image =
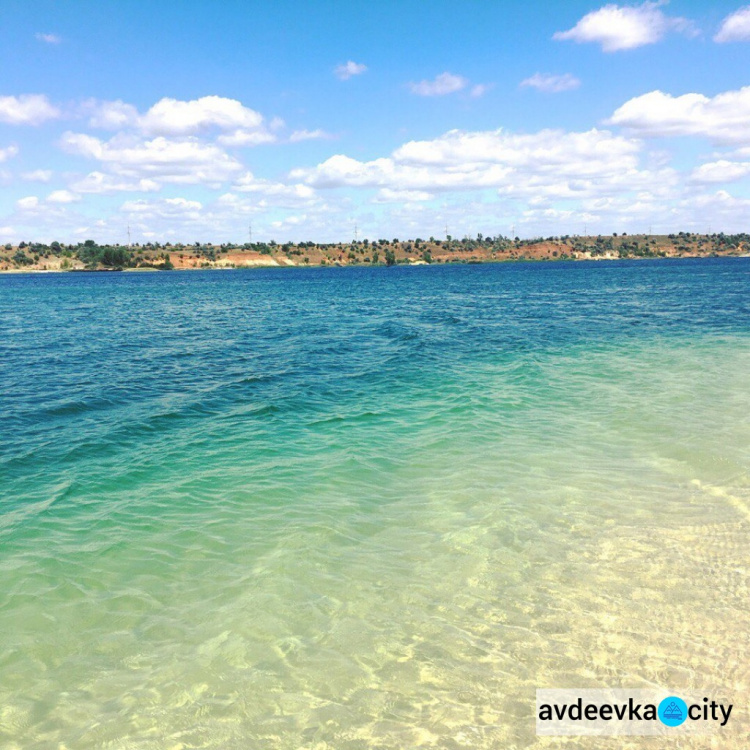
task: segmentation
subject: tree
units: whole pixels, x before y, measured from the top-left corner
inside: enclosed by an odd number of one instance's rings
[[[390,249],[385,250],[385,260],[387,266],[392,266],[396,264],[396,260],[395,253]]]
[[[18,265],[28,265],[33,264],[34,261],[29,257],[20,249],[16,251],[13,257],[13,261]]]

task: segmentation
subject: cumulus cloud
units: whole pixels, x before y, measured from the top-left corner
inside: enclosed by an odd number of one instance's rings
[[[37,94],[25,94],[18,96],[0,96],[0,122],[16,125],[38,125],[45,121],[61,117],[60,110],[51,104],[46,96]]]
[[[139,115],[136,107],[121,100],[105,101],[90,99],[83,103],[83,110],[89,113],[89,126],[97,129],[118,130],[135,125],[138,121]]]
[[[62,40],[60,36],[56,34],[52,33],[36,33],[35,38],[39,41],[43,42],[47,44],[52,44],[54,45],[59,44]]]
[[[120,207],[122,212],[128,214],[136,214],[153,213],[156,211],[162,215],[169,214],[173,215],[176,214],[183,216],[187,213],[193,213],[194,215],[203,208],[202,202],[180,198],[165,198],[155,201],[151,201],[143,199],[127,201]]]
[[[330,206],[311,198],[295,197],[295,187],[257,180],[259,190],[241,194],[230,192],[205,201],[186,196],[155,198],[138,197],[127,200],[115,208],[97,211],[97,219],[93,222],[80,207],[87,206],[86,196],[65,202],[70,196],[52,195],[44,199],[37,196],[28,196],[15,203],[15,212],[4,221],[4,236],[16,240],[26,237],[45,241],[67,238],[72,240],[93,237],[102,242],[124,242],[124,226],[130,225],[134,238],[140,241],[152,238],[162,241],[240,241],[247,236],[247,220],[252,217],[255,236],[270,239],[272,227],[296,216],[309,216],[308,220],[300,225],[294,235],[297,239],[309,239],[312,231],[328,230],[341,225],[340,212],[348,201],[342,200]],[[300,186],[302,195],[308,196],[313,192],[306,186]]]
[[[161,189],[161,184],[153,179],[143,178],[129,178],[105,173],[98,171],[94,171],[82,178],[73,180],[69,185],[70,189],[76,193],[93,194],[109,194],[119,192],[152,192]]]
[[[67,113],[88,121],[93,131],[64,133],[59,145],[86,167],[75,174],[65,165],[66,186],[43,197],[27,196],[16,203],[16,212],[0,221],[29,236],[45,231],[77,238],[79,231],[104,240],[106,233],[120,241],[122,226],[130,222],[139,237],[188,240],[218,238],[237,240],[247,235],[247,218],[252,217],[255,236],[307,239],[322,237],[340,239],[341,228],[354,215],[377,236],[432,234],[448,220],[453,234],[489,229],[507,232],[512,223],[549,234],[579,230],[571,226],[585,216],[589,227],[643,229],[643,222],[690,229],[697,220],[690,212],[702,212],[699,218],[726,229],[746,221],[747,205],[724,190],[705,192],[750,177],[750,132],[745,133],[750,111],[750,87],[709,97],[694,93],[676,97],[656,90],[624,103],[607,122],[630,130],[619,133],[599,128],[574,133],[555,129],[526,133],[452,130],[436,138],[410,141],[376,159],[362,160],[342,152],[290,171],[281,181],[252,175],[232,148],[276,141],[291,143],[332,136],[320,129],[287,129],[282,121],[269,120],[236,100],[208,96],[190,101],[163,99],[143,113],[124,101],[88,101]],[[645,147],[644,136],[700,135],[723,147],[703,163],[679,173]],[[447,72],[430,81],[412,84],[428,97],[461,91],[463,97],[482,94],[488,88]],[[216,199],[156,198],[140,195],[158,191],[169,185],[200,185],[225,192]],[[573,76],[536,73],[519,84],[547,92],[564,91],[579,83]],[[109,215],[93,195],[136,193]],[[48,169],[21,173],[21,179],[48,183],[53,175]],[[23,97],[0,99],[0,112],[18,111]],[[15,156],[16,146],[0,147],[0,162]],[[15,121],[35,121],[27,112]],[[99,218],[93,225],[89,217],[95,208]],[[338,190],[328,204],[331,189]]]
[[[277,140],[275,135],[263,129],[245,130],[239,129],[229,133],[220,135],[217,140],[220,144],[230,147],[250,147],[274,142]]]
[[[47,196],[46,200],[51,203],[65,204],[80,201],[80,196],[68,190],[62,189],[53,191]]]
[[[109,101],[88,100],[83,106],[83,111],[89,113],[89,125],[95,128],[119,131],[133,129],[147,136],[194,136],[219,132],[218,141],[227,146],[252,146],[276,141],[276,137],[272,131],[283,127],[283,122],[275,118],[267,127],[264,117],[258,112],[245,106],[238,100],[215,96],[208,96],[193,100],[179,100],[171,98],[163,98],[142,114],[132,105],[119,100]]]
[[[670,31],[678,31],[690,36],[695,35],[696,31],[693,23],[685,18],[667,16],[659,9],[663,2],[646,2],[637,6],[619,6],[615,4],[609,4],[582,17],[572,29],[554,33],[553,38],[557,40],[570,40],[580,43],[592,42],[601,44],[603,51],[610,52],[631,49],[658,42]]]
[[[442,96],[460,91],[466,88],[469,84],[469,80],[462,76],[453,74],[448,72],[438,74],[434,80],[425,80],[415,83],[413,82],[408,85],[411,92],[417,95],[427,97]]]
[[[631,99],[615,111],[607,123],[629,128],[644,136],[701,136],[719,144],[733,144],[750,143],[750,130],[747,125],[750,114],[750,86],[738,90],[721,93],[713,97],[692,93],[676,97],[658,90]]]
[[[261,114],[243,105],[237,100],[216,96],[206,96],[195,100],[183,101],[165,97],[152,106],[139,120],[139,128],[148,135],[193,135],[213,127],[223,130],[255,130],[263,124],[263,118]]]
[[[38,196],[29,196],[20,199],[16,201],[16,207],[18,210],[25,211],[36,209],[39,205],[40,202]]]
[[[18,154],[18,148],[13,145],[4,148],[0,148],[0,163],[4,162]]]
[[[244,168],[239,160],[227,152],[226,148],[251,146],[278,141],[284,122],[277,117],[267,123],[263,116],[236,100],[215,96],[209,96],[187,102],[165,97],[144,113],[122,100],[106,101],[90,99],[81,105],[77,114],[88,117],[90,127],[119,131],[109,139],[83,132],[65,132],[58,143],[69,154],[99,162],[98,167],[87,174],[72,177],[68,185],[73,194],[110,194],[120,192],[151,192],[160,190],[166,184],[199,184],[215,189],[228,182],[237,182]],[[287,139],[292,142],[331,137],[322,130],[297,130]],[[240,183],[238,189],[282,196],[282,191],[256,182],[251,186]],[[301,185],[294,188],[285,185],[284,199],[314,192],[307,186]]]
[[[728,16],[724,19],[718,32],[713,38],[715,42],[721,43],[750,40],[750,6],[744,6]]]
[[[313,186],[323,188],[331,188],[347,186],[362,187],[374,187],[389,183],[389,177],[394,171],[394,165],[392,160],[383,158],[368,162],[362,162],[342,154],[336,154],[312,169],[304,168],[293,169],[290,174],[291,179],[299,179]]]
[[[194,137],[174,139],[162,137],[146,140],[134,136],[118,135],[106,142],[88,134],[66,132],[61,139],[62,148],[69,153],[100,161],[112,174],[137,180],[142,179],[152,180],[158,183],[219,185],[235,176],[242,168],[241,164],[216,145],[203,142]]]
[[[750,199],[734,196],[726,190],[720,189],[713,192],[704,192],[687,195],[676,202],[673,212],[674,217],[673,226],[705,232],[709,226],[718,227],[723,231],[746,231],[747,222],[746,218],[750,209]]]
[[[571,90],[579,88],[581,81],[570,73],[559,75],[536,73],[520,82],[520,87],[530,87],[546,93],[557,93]]]
[[[368,67],[364,64],[358,63],[350,60],[345,63],[339,65],[334,68],[334,74],[341,80],[347,80],[354,76],[360,75],[367,71]]]
[[[181,197],[129,200],[122,204],[117,213],[107,219],[107,227],[118,227],[126,220],[138,235],[181,240],[210,239],[214,241],[225,239],[236,241],[247,236],[247,221],[252,217],[254,233],[270,239],[267,232],[285,225],[296,216],[309,216],[309,220],[301,225],[294,234],[299,239],[309,239],[311,226],[321,226],[321,216],[325,217],[322,223],[326,224],[330,217],[338,217],[337,207],[315,204],[283,195],[272,195],[278,184],[257,180],[263,190],[270,187],[271,193],[263,192],[239,195],[234,192],[224,193],[211,202],[202,202]],[[316,209],[307,214],[305,210],[307,206]],[[249,175],[248,181],[255,180]]]
[[[470,132],[453,130],[434,140],[409,142],[397,149],[388,157],[362,162],[342,154],[334,155],[314,168],[293,170],[289,177],[317,188],[358,187],[430,193],[452,191],[496,189],[498,194],[527,199],[542,196],[558,199],[579,199],[598,194],[639,189],[657,179],[672,184],[676,181],[673,172],[664,168],[657,172],[639,168],[642,144],[636,140],[614,135],[608,131],[594,129],[584,132],[567,132],[547,129],[533,134],[514,134],[501,131]],[[380,192],[380,199],[396,194]]]
[[[297,206],[301,204],[310,205],[318,200],[316,192],[311,186],[299,183],[291,184],[271,181],[255,177],[251,172],[246,172],[233,184],[233,190],[243,193],[256,195],[263,201],[271,198],[275,206]]]
[[[690,176],[691,182],[708,184],[713,183],[722,183],[733,182],[744,178],[750,175],[750,162],[742,162],[732,161],[725,159],[720,159],[715,161],[702,164],[693,170]]]

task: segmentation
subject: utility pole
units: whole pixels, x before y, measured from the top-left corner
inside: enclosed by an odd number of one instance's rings
[[[131,248],[131,233],[129,223],[127,228],[128,240],[128,250],[132,249]]]
[[[445,231],[446,241],[447,241],[449,236],[448,231],[448,227],[447,222],[445,226]]]
[[[249,244],[252,244],[252,223],[250,223],[248,227],[248,232]]]
[[[358,240],[358,226],[356,222],[355,223],[354,232],[355,240],[355,244]]]

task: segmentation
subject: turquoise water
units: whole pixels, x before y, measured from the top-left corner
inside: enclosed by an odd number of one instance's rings
[[[750,637],[750,259],[356,269],[281,269],[163,274],[29,274],[0,276],[0,748],[502,748],[603,746],[534,737],[534,692],[537,687],[654,687],[700,691],[735,703],[738,717],[747,717]],[[699,747],[746,748],[746,726],[739,720]]]

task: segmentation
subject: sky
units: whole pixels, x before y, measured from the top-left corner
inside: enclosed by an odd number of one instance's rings
[[[0,241],[126,242],[158,242],[337,241],[499,235],[523,237],[584,234],[747,231],[750,217],[750,6],[719,0],[710,4],[684,0],[630,4],[590,2],[400,0],[375,2],[162,0],[3,0],[0,20]]]

